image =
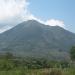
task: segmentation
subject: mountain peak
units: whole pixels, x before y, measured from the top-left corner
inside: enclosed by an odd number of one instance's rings
[[[39,21],[33,20],[27,20],[27,22],[37,22]]]
[[[62,57],[61,58],[66,56],[64,54],[68,53],[67,49],[68,51],[71,47],[71,46],[75,45],[75,34],[71,33],[68,31],[58,26],[49,26],[42,24],[35,20],[27,20],[29,21],[25,21],[21,23],[13,28],[7,31],[0,35],[0,52],[2,51],[6,51],[10,50],[10,51],[19,55],[19,53],[22,57],[22,55],[25,56],[45,56],[49,57],[53,56],[49,54],[52,52],[52,53],[54,52],[53,58],[54,57],[56,57],[58,52],[60,54],[59,50],[61,50]],[[60,56],[61,55],[58,55],[58,59]],[[55,54],[56,52],[56,56]]]

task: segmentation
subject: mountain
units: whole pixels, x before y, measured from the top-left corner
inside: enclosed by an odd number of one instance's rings
[[[0,35],[0,53],[11,52],[16,55],[23,56],[23,57],[27,56],[32,57],[30,56],[35,57],[44,57],[52,59],[65,59],[63,60],[69,59],[69,55],[68,53],[70,48],[74,45],[75,45],[75,34],[68,31],[58,26],[51,26],[42,24],[34,20],[31,20],[23,22],[11,29],[1,34]]]

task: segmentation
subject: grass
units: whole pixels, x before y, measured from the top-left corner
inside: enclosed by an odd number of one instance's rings
[[[52,68],[50,69],[30,69],[24,70],[20,70],[10,71],[12,70],[8,71],[0,71],[0,75],[75,75],[75,69],[73,68],[68,68],[62,69],[56,68]]]

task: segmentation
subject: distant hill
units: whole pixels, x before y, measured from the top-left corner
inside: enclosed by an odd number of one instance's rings
[[[44,25],[34,20],[28,20],[30,21],[26,21],[22,23],[21,23],[13,28],[1,34],[0,35],[0,51],[1,53],[8,52],[13,52],[11,53],[21,56],[25,56],[23,57],[27,56],[32,57],[30,56],[35,57],[44,57],[52,59],[65,59],[63,60],[69,59],[69,55],[68,54],[70,48],[74,45],[75,45],[75,34],[68,31],[58,26],[52,26]]]

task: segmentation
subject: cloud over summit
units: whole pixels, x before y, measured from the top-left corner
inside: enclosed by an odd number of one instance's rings
[[[61,27],[64,27],[64,22],[60,20],[51,19],[46,21],[44,21],[36,17],[33,13],[29,13],[28,6],[29,2],[26,1],[28,0],[0,0],[0,25],[1,23],[0,28],[0,32],[2,32],[8,29],[9,29],[15,25],[23,21],[28,20],[37,20],[37,21],[46,25],[55,26],[57,25]]]
[[[64,26],[64,21],[60,20],[52,19],[48,20],[46,22],[47,25],[56,26],[64,27],[65,25]]]

